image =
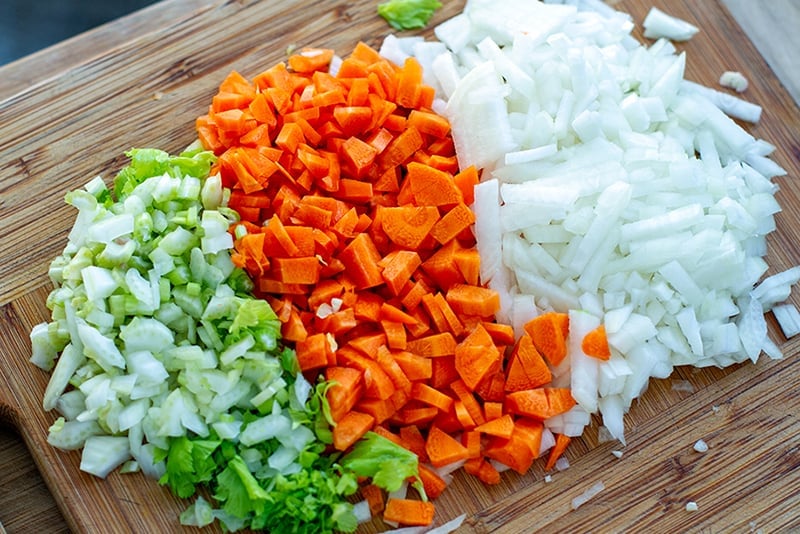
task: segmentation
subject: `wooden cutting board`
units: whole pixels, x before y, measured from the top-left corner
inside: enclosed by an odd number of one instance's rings
[[[150,146],[176,152],[193,140],[193,119],[206,109],[218,83],[234,68],[249,77],[283,59],[288,46],[331,47],[346,56],[359,39],[377,47],[390,28],[375,13],[376,1],[297,0],[283,2],[170,0],[106,31],[52,49],[46,55],[0,69],[0,326],[0,419],[18,429],[73,532],[177,532],[177,515],[187,505],[144,476],[112,474],[104,481],[78,471],[79,453],[58,451],[46,444],[47,428],[56,417],[39,406],[49,376],[29,363],[29,330],[49,317],[44,301],[51,287],[46,275],[48,262],[62,250],[75,212],[63,203],[64,194],[99,173],[109,180],[125,162],[125,149]],[[654,381],[626,418],[627,445],[597,442],[597,421],[565,454],[572,466],[544,483],[541,462],[525,477],[507,473],[494,488],[460,475],[438,502],[440,522],[467,513],[462,532],[700,532],[782,531],[800,529],[800,395],[799,339],[784,341],[770,316],[770,328],[787,357],[781,361],[762,360],[728,369],[677,369],[672,379]],[[751,80],[746,98],[765,107],[761,122],[748,131],[778,146],[774,158],[790,175],[779,179],[781,212],[777,217],[777,231],[769,237],[771,273],[800,263],[800,163],[800,112],[718,0],[619,0],[614,7],[631,13],[638,26],[653,4],[702,28],[690,42],[678,46],[688,54],[687,78],[712,86],[724,70],[740,70]],[[600,480],[606,489],[574,512],[570,501]],[[461,11],[464,1],[448,1],[432,21],[432,26]],[[691,449],[696,440],[704,439],[711,449],[702,455]],[[693,392],[673,389],[673,380],[689,381]],[[699,511],[686,512],[687,501],[697,502]],[[364,526],[365,533],[377,531],[378,523]],[[623,450],[619,460],[610,451]],[[28,86],[28,80],[45,80]]]

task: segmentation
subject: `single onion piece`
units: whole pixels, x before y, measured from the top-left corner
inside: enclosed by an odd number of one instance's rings
[[[589,488],[582,494],[572,499],[571,504],[573,510],[577,509],[605,489],[605,487],[602,481],[598,481]]]
[[[668,14],[655,7],[652,7],[643,22],[645,37],[654,39],[663,38],[667,38],[674,41],[687,41],[699,31],[697,27],[683,20]]]

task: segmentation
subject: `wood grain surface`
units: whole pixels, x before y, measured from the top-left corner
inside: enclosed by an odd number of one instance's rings
[[[154,146],[176,152],[193,140],[193,119],[205,110],[219,82],[232,68],[250,77],[283,58],[289,45],[332,47],[345,56],[359,39],[377,47],[389,28],[375,13],[375,2],[363,0],[233,1],[169,0],[115,24],[0,69],[0,329],[0,419],[20,435],[64,517],[45,518],[29,505],[14,525],[2,517],[7,507],[26,506],[13,489],[19,479],[3,475],[0,493],[0,516],[9,532],[178,532],[177,514],[187,505],[142,475],[111,475],[104,481],[78,471],[79,453],[58,451],[46,444],[47,428],[56,417],[39,407],[48,376],[28,362],[30,328],[49,317],[44,301],[51,287],[46,276],[48,262],[62,250],[75,213],[63,202],[64,194],[99,173],[109,180],[124,163],[123,151],[135,146]],[[597,422],[565,454],[572,466],[545,484],[540,463],[525,477],[507,473],[500,484],[490,488],[461,475],[439,501],[440,521],[466,512],[465,532],[713,532],[788,531],[800,529],[800,395],[799,339],[784,342],[770,316],[770,328],[786,354],[784,361],[763,360],[726,369],[677,369],[672,379],[654,381],[626,418],[627,445],[597,442]],[[759,54],[720,2],[619,0],[614,7],[630,12],[639,24],[652,4],[700,26],[703,31],[678,48],[687,52],[687,78],[713,86],[723,70],[741,70],[751,81],[746,98],[765,107],[761,122],[748,130],[779,147],[773,158],[789,172],[779,180],[777,230],[769,237],[771,273],[800,263],[800,163],[800,111]],[[601,480],[606,489],[578,510],[571,510],[570,500]],[[459,12],[464,2],[451,0],[436,16],[432,25]],[[673,390],[673,379],[692,383],[694,392]],[[693,451],[692,444],[703,438],[711,447],[704,455]],[[699,504],[696,513],[684,510],[688,500]],[[372,523],[362,530],[373,533],[380,525]],[[617,448],[624,453],[619,460],[610,453]],[[0,462],[0,472],[14,470]]]

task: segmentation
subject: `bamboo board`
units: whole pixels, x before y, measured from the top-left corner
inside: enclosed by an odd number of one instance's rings
[[[39,408],[48,376],[28,362],[30,327],[49,318],[44,302],[50,288],[46,265],[63,247],[75,213],[63,201],[64,194],[99,173],[109,179],[124,163],[123,151],[135,146],[178,151],[193,139],[193,119],[205,109],[219,82],[232,68],[249,77],[282,59],[289,45],[330,47],[345,56],[359,39],[376,47],[389,30],[372,1],[338,2],[331,0],[204,2],[197,0],[168,0],[109,30],[101,30],[0,70],[0,262],[0,418],[18,429],[73,532],[176,532],[178,513],[187,505],[142,475],[118,475],[100,480],[79,471],[79,454],[55,450],[44,441],[54,415]],[[500,485],[488,488],[462,475],[438,502],[440,522],[466,512],[465,532],[700,532],[782,531],[800,529],[800,420],[798,338],[781,344],[787,358],[725,369],[678,369],[673,378],[691,382],[694,392],[673,391],[670,380],[655,380],[627,417],[627,445],[620,460],[611,455],[618,443],[597,443],[597,423],[566,454],[572,467],[544,483],[541,462],[526,477],[506,473]],[[620,0],[614,6],[631,13],[638,25],[653,4],[702,28],[702,32],[678,49],[687,51],[687,78],[712,86],[724,70],[741,70],[751,82],[746,98],[765,107],[761,122],[748,131],[778,146],[774,158],[790,175],[779,179],[782,211],[769,241],[771,273],[800,263],[800,188],[796,181],[800,174],[800,112],[720,2]],[[598,480],[606,489],[575,512],[569,503]],[[464,2],[451,1],[437,14],[431,26],[460,11]],[[697,439],[705,439],[711,450],[701,455],[691,449]],[[699,503],[697,512],[684,511],[688,500]],[[365,533],[378,530],[378,523],[364,526]]]

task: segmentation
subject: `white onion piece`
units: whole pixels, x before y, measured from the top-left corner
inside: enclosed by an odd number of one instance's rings
[[[451,532],[455,532],[463,523],[466,518],[466,514],[463,514],[439,526],[428,531],[427,534],[448,534]]]
[[[782,304],[784,305],[775,306],[772,310],[777,321],[785,337],[790,338],[800,333],[800,313],[793,304]]]
[[[568,343],[568,354],[571,364],[571,390],[572,396],[581,407],[590,414],[596,412],[598,407],[598,386],[599,360],[584,353],[581,346],[583,338],[591,331],[598,327],[601,323],[599,318],[583,311],[569,310],[569,317],[570,329]]]
[[[643,23],[645,37],[654,39],[663,38],[667,38],[674,41],[685,41],[691,39],[699,30],[697,27],[683,20],[668,14],[652,6]]]
[[[757,123],[760,119],[762,108],[756,104],[751,103],[733,95],[710,88],[685,79],[682,83],[681,90],[685,92],[691,92],[699,94],[707,98],[728,115],[752,123]]]
[[[567,458],[563,456],[560,456],[556,461],[555,465],[555,469],[558,471],[563,471],[568,470],[570,466],[569,462]]]
[[[573,510],[575,510],[584,504],[605,489],[605,487],[602,481],[598,481],[580,495],[572,499],[571,504]]]
[[[361,500],[353,505],[353,512],[359,524],[367,522],[371,520],[372,516],[370,508],[369,502],[365,500]]]

